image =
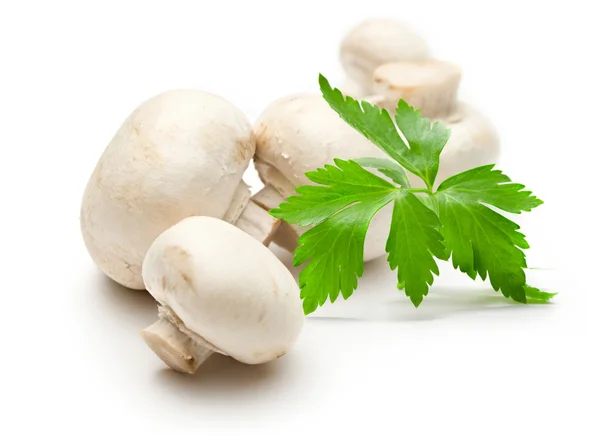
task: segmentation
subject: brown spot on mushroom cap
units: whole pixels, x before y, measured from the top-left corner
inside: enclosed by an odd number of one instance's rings
[[[131,125],[130,138],[131,143],[136,145],[137,148],[142,159],[143,159],[147,166],[152,167],[161,167],[164,163],[162,155],[159,153],[158,148],[154,142],[150,140],[148,136],[144,134],[143,125],[138,125],[134,120]]]
[[[242,138],[239,138],[236,142],[236,151],[235,158],[236,162],[241,163],[245,163],[254,155],[255,149],[255,143],[256,145],[254,134],[251,132],[250,136]]]
[[[261,361],[266,362],[270,360],[273,360],[273,357],[269,357],[275,355],[274,359],[277,359],[283,356],[287,353],[287,350],[281,350],[277,352],[274,352],[270,350],[264,350],[253,353],[253,357],[257,360]]]
[[[191,288],[192,284],[192,278],[185,273],[183,272],[181,272],[181,276],[185,283],[186,282]]]
[[[260,323],[263,321],[267,313],[266,310],[262,310],[259,314],[258,319],[257,317],[257,322]]]
[[[165,263],[175,272],[167,277],[163,277],[163,289],[172,291],[182,289],[192,289],[194,285],[193,280],[193,267],[190,253],[178,246],[170,246],[165,248],[164,253],[164,257]]]
[[[182,248],[178,246],[170,246],[165,249],[165,256],[168,260],[172,260],[176,262],[183,261],[189,259],[190,255],[187,251]]]

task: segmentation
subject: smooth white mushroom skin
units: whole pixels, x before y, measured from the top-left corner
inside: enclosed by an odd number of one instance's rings
[[[354,98],[361,98],[367,95],[371,91],[370,87],[365,87],[349,77],[348,76],[340,87],[341,92],[346,96],[350,96]]]
[[[239,109],[221,97],[197,90],[174,90],[157,95],[141,104],[124,122],[103,153],[87,185],[82,202],[80,220],[82,234],[87,250],[98,267],[107,275],[125,287],[144,290],[141,269],[146,251],[154,239],[163,231],[188,216],[205,215],[236,222],[243,214],[250,197],[248,186],[241,179],[255,150],[255,143],[249,120]],[[261,219],[273,221],[265,212]]]
[[[143,263],[143,277],[146,287],[160,305],[158,322],[141,332],[147,343],[164,362],[176,371],[192,373],[214,351],[248,364],[258,364],[271,361],[286,354],[295,343],[303,326],[304,318],[299,288],[291,274],[270,250],[247,233],[224,221],[209,217],[189,217],[163,232],[152,244]]]
[[[352,28],[342,41],[340,52],[340,59],[343,67],[349,79],[343,91],[356,98],[362,98],[372,93],[372,76],[376,68],[385,63],[400,61],[419,61],[431,58],[429,45],[407,25],[391,19],[373,19],[365,20]]]
[[[442,119],[433,119],[443,123],[452,130],[450,137],[440,156],[440,165],[435,185],[438,185],[449,177],[459,173],[479,166],[496,163],[499,159],[501,150],[498,132],[489,118],[476,109],[463,102],[458,102],[456,111]],[[413,185],[417,185],[418,181],[413,177]]]
[[[358,132],[346,124],[329,106],[322,96],[315,94],[301,93],[278,99],[266,108],[255,123],[254,130],[257,146],[255,160],[255,167],[267,189],[273,189],[281,195],[280,200],[294,194],[295,186],[314,184],[306,177],[305,173],[332,163],[334,158],[351,159],[363,157],[388,157],[385,153]],[[365,243],[364,260],[369,261],[385,254],[385,242],[389,229],[389,224],[385,228],[386,216],[391,216],[391,208],[386,207],[377,214],[369,227]],[[299,233],[307,229],[282,223],[280,231],[276,233],[274,241],[284,248],[293,249]],[[256,202],[260,203],[262,191],[254,196]]]

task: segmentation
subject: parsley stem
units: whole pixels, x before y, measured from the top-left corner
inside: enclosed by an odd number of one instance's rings
[[[405,190],[412,192],[413,193],[424,193],[428,195],[432,203],[428,206],[438,215],[439,218],[439,209],[437,201],[433,192],[431,189],[423,188],[409,188]]]

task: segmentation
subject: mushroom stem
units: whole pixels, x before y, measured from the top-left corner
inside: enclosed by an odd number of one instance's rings
[[[250,188],[242,179],[236,188],[229,206],[222,219],[229,223],[234,223],[238,220],[244,209],[247,205],[250,199],[251,195]]]
[[[164,363],[174,370],[183,373],[193,374],[197,369],[213,352],[213,351],[181,331],[177,326],[164,317],[160,317],[156,322],[142,331],[141,335],[147,344]]]
[[[399,99],[403,99],[416,108],[427,118],[445,118],[455,113],[457,108],[457,94],[462,75],[462,71],[458,65],[442,61],[431,60],[418,62],[399,62],[384,64],[376,69],[374,75],[374,93],[384,97],[385,101],[382,106],[394,114]]]
[[[231,223],[261,242],[268,246],[281,221],[271,216],[261,207],[253,202],[250,197],[250,188],[243,180],[238,184],[230,205],[223,218],[224,221]]]
[[[242,230],[261,242],[265,245],[269,245],[281,223],[281,220],[273,217],[263,208],[251,200],[248,203],[235,223],[235,226]]]
[[[272,241],[286,250],[292,252],[298,247],[298,239],[301,232],[298,226],[290,224],[282,220],[272,239]],[[267,211],[279,206],[285,199],[279,192],[279,191],[270,184],[266,184],[265,187],[258,192],[252,197],[252,201]]]

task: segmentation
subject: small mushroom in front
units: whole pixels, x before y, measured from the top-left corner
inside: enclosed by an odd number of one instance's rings
[[[159,320],[141,332],[142,336],[150,348],[172,369],[179,372],[193,374],[212,353],[227,355],[245,364],[262,364],[276,359],[287,353],[295,343],[303,326],[304,318],[298,285],[289,271],[268,248],[240,229],[224,221],[210,217],[189,217],[166,230],[153,242],[144,259],[142,274],[146,288],[159,304]]]

